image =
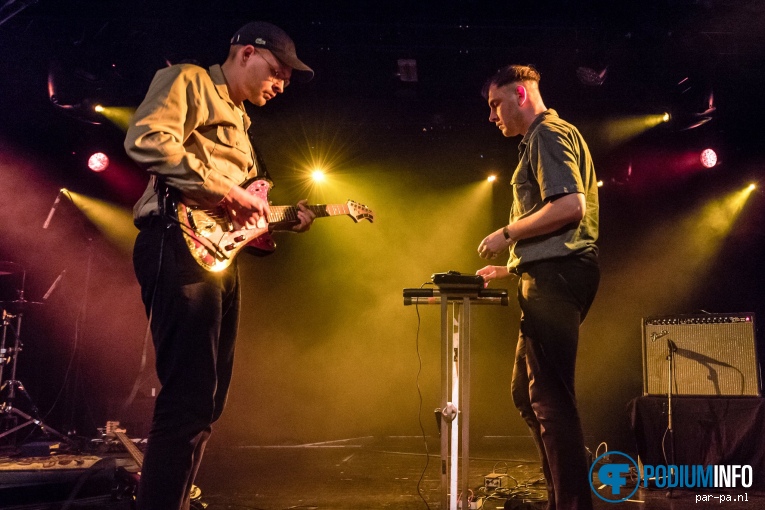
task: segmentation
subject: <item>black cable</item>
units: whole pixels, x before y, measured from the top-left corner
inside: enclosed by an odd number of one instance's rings
[[[422,420],[422,415],[423,399],[420,384],[420,377],[422,370],[422,359],[419,348],[419,338],[421,322],[421,318],[418,306],[419,302],[415,302],[415,308],[417,317],[416,342],[416,351],[418,362],[418,369],[416,377],[416,385],[419,399],[418,412],[418,421],[422,435],[426,456],[426,461],[417,483],[417,491],[418,495],[425,504],[426,508],[430,509],[427,501],[422,493],[421,485],[428,467],[430,457],[426,434]],[[419,287],[422,288],[432,282],[425,282]]]
[[[161,238],[157,271],[149,305],[149,310],[148,321],[144,338],[141,361],[136,379],[130,393],[121,407],[122,415],[134,400],[142,381],[141,377],[146,367],[147,363],[149,338],[151,337],[151,326],[153,314],[153,307],[161,273],[165,240],[170,227],[172,223],[167,223],[164,230]]]

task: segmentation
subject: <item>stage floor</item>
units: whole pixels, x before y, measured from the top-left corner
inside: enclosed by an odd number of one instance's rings
[[[430,458],[426,455],[422,439],[415,437],[365,437],[310,444],[271,446],[248,445],[235,447],[211,441],[197,481],[208,510],[259,510],[315,509],[352,510],[375,509],[439,509],[440,494],[439,453],[436,438],[428,439]],[[508,508],[544,508],[545,487],[533,445],[529,437],[485,437],[472,440],[469,484],[479,498],[489,495],[480,489],[484,484],[484,476],[492,472],[507,473],[506,491],[497,492],[483,502],[482,509],[489,510]],[[83,485],[82,494],[74,494],[72,484],[55,490],[40,479],[35,487],[9,488],[0,471],[0,508],[13,510],[88,509],[129,510],[128,501],[112,501],[106,488],[114,466],[130,464],[121,453],[110,453],[105,471]],[[616,504],[594,498],[596,510],[638,508],[683,510],[714,507],[735,510],[765,508],[765,493],[747,490],[725,493],[702,490],[675,490],[669,499],[665,491],[640,489],[630,501]],[[708,502],[698,502],[699,495],[712,497]],[[739,495],[746,501],[734,502]],[[24,497],[19,496],[20,491],[27,491]]]

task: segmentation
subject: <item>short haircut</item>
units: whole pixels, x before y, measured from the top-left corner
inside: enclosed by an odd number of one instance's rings
[[[495,74],[486,81],[482,89],[482,94],[485,99],[488,99],[488,94],[489,88],[493,85],[500,87],[516,82],[533,81],[539,83],[541,76],[539,72],[531,65],[509,65],[499,69]]]

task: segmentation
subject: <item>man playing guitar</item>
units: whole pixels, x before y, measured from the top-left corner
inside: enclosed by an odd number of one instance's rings
[[[240,184],[262,174],[247,132],[251,122],[244,108],[244,100],[261,107],[284,91],[290,81],[309,81],[314,72],[296,57],[294,42],[283,30],[269,23],[253,22],[242,27],[232,38],[226,62],[206,69],[192,64],[173,65],[157,72],[144,99],[133,118],[125,140],[126,151],[133,160],[152,175],[149,186],[134,208],[134,220],[140,231],[134,247],[134,266],[151,328],[156,354],[156,369],[162,388],[158,395],[144,459],[137,500],[138,510],[176,510],[189,508],[189,495],[213,424],[220,416],[229,390],[239,313],[239,280],[235,261],[220,271],[211,271],[200,266],[190,253],[181,223],[168,210],[163,190],[167,188],[186,205],[225,209],[237,229],[265,227],[270,209],[266,198],[246,191]],[[297,232],[307,231],[316,215],[301,200],[290,228]]]

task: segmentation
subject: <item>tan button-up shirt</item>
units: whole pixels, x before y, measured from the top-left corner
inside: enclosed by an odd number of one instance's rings
[[[160,176],[168,186],[181,192],[184,201],[210,207],[219,203],[232,187],[240,184],[257,173],[254,155],[247,133],[251,122],[242,105],[235,105],[230,98],[224,75],[218,64],[208,70],[192,64],[181,64],[162,69],[157,72],[142,103],[137,109],[129,127],[124,145],[129,157],[153,175],[143,195],[134,207],[134,220],[158,213],[158,201],[154,186],[155,177]]]

